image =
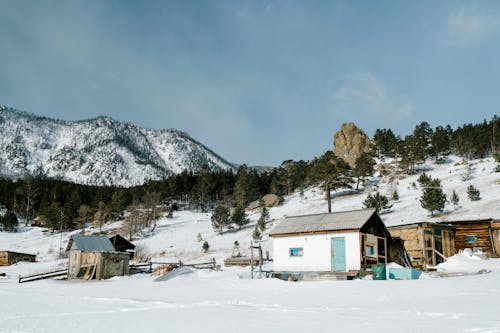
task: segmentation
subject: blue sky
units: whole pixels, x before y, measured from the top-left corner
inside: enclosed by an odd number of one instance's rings
[[[83,119],[105,115],[154,129],[173,128],[184,130],[232,162],[254,165],[278,165],[285,159],[310,159],[332,148],[333,134],[345,121],[353,121],[371,136],[376,128],[392,128],[397,134],[407,134],[421,121],[426,120],[433,126],[449,124],[456,127],[464,123],[479,122],[499,113],[500,95],[500,2],[496,1],[247,1],[32,1],[0,0],[0,103],[37,114],[69,120]]]

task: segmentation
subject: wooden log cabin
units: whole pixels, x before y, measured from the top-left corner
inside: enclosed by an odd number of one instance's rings
[[[439,223],[422,222],[420,223],[388,227],[392,237],[396,237],[403,240],[405,249],[409,256],[413,267],[425,270],[445,261],[450,256],[455,255],[454,227],[450,225]]]
[[[36,255],[32,254],[22,253],[10,251],[0,251],[0,266],[8,266],[17,263],[21,261],[31,262],[35,262],[36,260]]]
[[[453,221],[447,221],[445,222],[455,228],[455,247],[457,251],[468,248],[474,250],[479,250],[488,254],[494,257],[498,257],[500,253],[500,246],[499,242],[500,236],[500,220],[489,218],[488,219],[484,219]]]

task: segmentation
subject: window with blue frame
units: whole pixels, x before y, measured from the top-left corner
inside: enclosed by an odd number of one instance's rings
[[[466,239],[467,244],[474,244],[478,243],[478,236],[476,235],[468,235],[467,234]]]
[[[292,257],[302,257],[303,255],[303,248],[301,247],[299,248],[290,248],[289,251],[289,256]]]

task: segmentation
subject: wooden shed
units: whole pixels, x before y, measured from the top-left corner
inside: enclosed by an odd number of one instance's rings
[[[452,225],[455,229],[455,244],[456,250],[462,250],[466,248],[480,250],[493,256],[499,256],[500,252],[499,237],[500,239],[500,220],[490,219],[484,219],[453,221],[446,221],[446,223]]]
[[[17,263],[21,261],[30,262],[35,262],[36,260],[36,255],[32,254],[22,253],[10,251],[0,251],[0,266],[8,266]]]
[[[129,261],[130,257],[129,253],[116,251],[111,242],[107,236],[93,236],[73,235],[70,239],[66,250],[69,251],[68,274],[68,279],[83,279],[87,280],[94,279],[100,280],[110,278],[114,276],[123,276],[129,274]]]
[[[455,255],[454,227],[446,224],[440,223],[422,222],[413,224],[394,226],[388,227],[392,237],[404,240],[404,246],[410,258],[413,267],[419,268],[425,270],[429,267],[435,266],[440,263],[444,262],[450,256]]]
[[[357,275],[362,271],[370,269],[372,264],[386,263],[387,259],[389,232],[380,218],[375,209],[360,210],[312,215],[286,217],[269,233],[273,240],[274,253],[273,268],[275,272],[330,272],[342,274]]]

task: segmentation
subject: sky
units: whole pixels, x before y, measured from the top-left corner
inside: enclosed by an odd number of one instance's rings
[[[425,120],[434,126],[450,124],[454,128],[465,123],[476,123],[500,113],[500,1],[297,1],[291,0],[233,1],[175,0],[159,1],[63,0],[59,1],[0,0],[0,104],[44,116],[68,120],[79,120],[105,115],[152,129],[174,128],[185,131],[231,162],[242,164],[275,166],[288,159],[308,160],[333,148],[333,135],[344,122],[352,121],[372,137],[376,128],[389,128],[403,136],[411,132],[418,123]]]

